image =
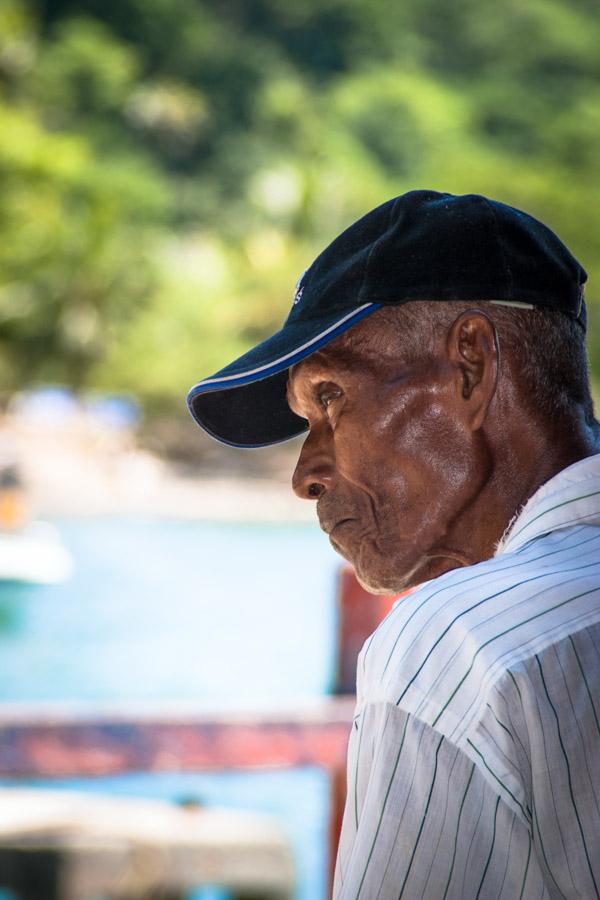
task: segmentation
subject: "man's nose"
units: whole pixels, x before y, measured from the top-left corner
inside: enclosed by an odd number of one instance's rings
[[[331,487],[334,475],[334,466],[332,454],[322,429],[318,428],[310,432],[303,445],[292,479],[292,486],[295,493],[302,499],[317,500],[327,490]]]

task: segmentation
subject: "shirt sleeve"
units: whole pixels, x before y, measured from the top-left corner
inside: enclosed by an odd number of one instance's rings
[[[418,897],[439,900],[492,897],[507,899],[521,896],[550,897],[531,852],[530,834],[519,817],[485,779],[472,759],[437,731],[388,701],[358,705],[352,729],[348,757],[348,791],[334,885],[335,900],[381,900]]]
[[[567,898],[600,897],[600,718],[600,633],[596,625],[561,640],[517,666],[504,679],[491,706],[498,724],[488,720],[488,729],[508,760],[506,769],[519,769],[523,791],[520,798],[530,818],[534,852],[552,894]]]

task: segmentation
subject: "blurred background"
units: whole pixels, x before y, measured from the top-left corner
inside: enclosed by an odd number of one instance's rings
[[[7,798],[0,813],[0,896],[42,900],[114,896],[88,873],[107,872],[120,846],[120,896],[212,898],[286,896],[315,900],[326,897],[343,792],[343,763],[351,710],[353,654],[388,607],[361,595],[313,522],[313,509],[292,496],[289,484],[299,442],[261,451],[234,451],[215,444],[193,425],[184,405],[187,388],[278,328],[291,304],[295,281],[320,250],[356,217],[398,193],[417,188],[483,193],[526,210],[555,229],[587,269],[592,381],[600,378],[600,19],[596,0],[501,0],[487,5],[468,0],[220,0],[0,0],[0,774]],[[134,880],[143,847],[147,880]],[[197,869],[179,851],[213,863]],[[163,869],[147,864],[162,847]],[[150,818],[157,833],[142,835]]]

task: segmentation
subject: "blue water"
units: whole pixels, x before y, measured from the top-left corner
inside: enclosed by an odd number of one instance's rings
[[[329,690],[334,672],[334,578],[338,559],[317,526],[212,525],[204,523],[107,518],[92,520],[68,520],[58,523],[64,541],[75,558],[75,573],[69,582],[60,586],[23,588],[0,587],[0,700],[83,700],[98,701],[195,700],[242,705],[288,700]]]
[[[272,702],[292,706],[295,701],[328,692],[334,675],[335,573],[340,561],[316,526],[215,525],[206,523],[124,518],[106,518],[57,521],[62,538],[74,557],[75,571],[68,584],[31,589],[0,585],[0,701],[75,701],[106,702],[197,701],[217,707],[250,707]],[[288,771],[230,772],[215,774],[131,774],[108,778],[35,782],[40,784],[168,799],[195,794],[205,803],[274,814],[291,841],[299,877],[298,900],[317,900],[325,896],[327,879],[328,780],[325,773],[311,768]]]

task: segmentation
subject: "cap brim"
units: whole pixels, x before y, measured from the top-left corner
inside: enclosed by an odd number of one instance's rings
[[[290,439],[308,430],[306,420],[294,414],[288,406],[286,398],[287,369],[332,340],[372,312],[379,308],[380,304],[368,303],[343,314],[339,312],[319,319],[289,322],[278,332],[212,376],[196,384],[188,393],[187,402],[193,418],[211,436],[222,443],[241,448],[262,447]]]

